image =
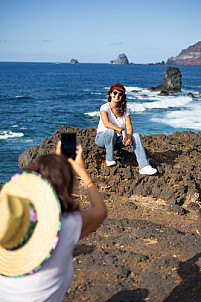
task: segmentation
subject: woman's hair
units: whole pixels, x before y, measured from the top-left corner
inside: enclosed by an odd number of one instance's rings
[[[37,157],[35,160],[29,167],[23,170],[30,172],[33,171],[39,173],[43,177],[48,180],[48,181],[52,186],[57,194],[60,201],[62,213],[66,213],[78,210],[79,206],[73,201],[72,195],[74,179],[73,170],[71,166],[63,155],[49,154],[48,154]]]
[[[126,94],[124,93],[122,97],[120,103],[119,101],[117,111],[120,116],[123,116],[126,110],[127,105]],[[123,91],[117,88],[119,87],[116,87],[116,88],[112,86],[115,84],[111,85],[110,90],[108,92],[108,102],[111,102],[111,96],[110,94],[114,91],[112,90],[117,90],[121,92]]]

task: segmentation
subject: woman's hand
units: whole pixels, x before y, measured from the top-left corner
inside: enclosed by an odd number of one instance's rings
[[[84,164],[83,155],[83,150],[81,145],[77,145],[76,148],[76,156],[74,161],[72,158],[68,158],[67,160],[74,170],[82,180],[85,186],[87,187],[93,183],[91,178],[88,174]]]
[[[127,135],[125,130],[123,130],[122,133],[123,140],[122,141],[123,144],[126,145],[127,139]]]
[[[79,176],[80,174],[80,169],[85,170],[85,167],[83,157],[83,150],[81,145],[77,145],[79,146],[76,146],[76,156],[74,161],[72,158],[68,158],[68,162],[70,163],[72,167]]]
[[[72,158],[67,158],[68,162],[72,165],[73,168],[75,168],[75,171],[78,167],[80,168],[84,168],[84,163],[82,155],[83,154],[83,150],[81,145],[77,145],[76,148],[76,156],[74,161]],[[61,141],[58,141],[56,148],[56,153],[57,155],[61,155]]]
[[[56,148],[56,153],[57,155],[61,155],[61,141],[58,141]]]
[[[86,172],[85,165],[84,167],[83,154],[83,150],[81,146],[82,145],[78,145],[77,147],[76,145],[76,156],[74,161],[72,158],[67,158],[67,160],[75,171],[81,178],[84,170],[85,173]],[[56,153],[57,155],[61,155],[61,142],[60,140],[57,144],[56,149]]]
[[[125,144],[125,146],[129,146],[131,143],[131,139],[129,138],[127,138],[127,140]]]
[[[131,140],[130,135],[127,135],[127,134],[124,129],[122,132],[123,139],[122,143],[126,146],[129,146],[131,144]]]

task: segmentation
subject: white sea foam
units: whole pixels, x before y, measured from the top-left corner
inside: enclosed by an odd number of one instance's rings
[[[22,99],[26,99],[24,100],[29,99],[32,97],[28,96],[17,95],[16,98]]]
[[[95,111],[93,112],[88,112],[84,114],[87,115],[88,115],[92,117],[95,117],[100,115],[100,111]]]
[[[15,128],[19,127],[17,126],[19,125],[13,125],[9,127]]]
[[[0,131],[0,139],[3,139],[1,140],[11,138],[16,138],[23,137],[24,135],[24,134],[19,132],[17,133],[18,132],[13,132],[9,130],[2,130],[4,131]]]
[[[168,125],[172,127],[177,128],[192,129],[197,131],[201,131],[201,118],[200,120],[201,112],[201,104],[199,103],[196,104],[195,102],[184,108],[181,109],[183,110],[177,110],[165,113],[161,116],[158,118],[151,118],[151,121],[159,123]]]
[[[153,96],[151,96],[150,99],[146,98],[147,102],[138,102],[140,101],[128,102],[127,105],[128,109],[130,113],[139,113],[147,110],[158,109],[178,108],[183,107],[187,105],[191,102],[192,102],[192,98],[187,96],[155,96],[155,100],[153,100]],[[95,116],[99,116],[100,112],[99,111],[95,111],[93,112],[86,112],[85,115],[88,115],[93,117]]]
[[[141,103],[137,102],[128,102],[127,106],[129,111],[132,113],[133,112],[142,112],[146,110],[157,109],[165,109],[172,108],[183,107],[192,102],[192,98],[187,96],[158,96],[156,101],[142,102]]]

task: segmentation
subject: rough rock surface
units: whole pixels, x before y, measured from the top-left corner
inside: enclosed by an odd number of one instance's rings
[[[129,62],[127,56],[124,54],[120,54],[116,60],[113,60],[109,61],[109,64],[125,64],[123,65],[128,64],[129,64]]]
[[[84,152],[84,158],[87,169],[92,176],[94,180],[104,187],[107,187],[107,194],[112,193],[129,198],[133,194],[145,196],[151,196],[155,198],[160,198],[166,201],[168,205],[175,205],[184,206],[188,205],[190,201],[200,202],[201,186],[201,163],[200,159],[201,151],[201,132],[195,133],[190,131],[176,132],[172,135],[166,136],[162,134],[158,135],[151,135],[142,137],[142,141],[144,146],[150,163],[158,169],[158,174],[151,177],[147,176],[143,176],[138,173],[138,166],[131,146],[125,148],[121,150],[115,150],[115,156],[117,161],[117,165],[112,167],[105,166],[105,149],[99,148],[95,143],[96,130],[92,128],[82,129],[61,126],[52,136],[50,140],[47,136],[41,146],[32,147],[24,151],[19,157],[19,167],[22,169],[28,165],[39,155],[54,152],[56,144],[60,137],[62,131],[71,132],[73,131],[77,133],[77,141],[82,144]]]
[[[150,88],[149,90],[154,91],[161,91],[161,95],[168,95],[170,91],[172,93],[177,92],[181,92],[181,73],[179,69],[180,68],[172,67],[168,67],[164,70],[164,74],[163,83],[160,85],[159,86]]]
[[[75,278],[66,296],[64,301],[105,301],[109,302],[134,301],[168,302],[173,301],[196,302],[201,301],[201,206],[200,200],[201,186],[201,132],[197,133],[187,131],[175,133],[171,135],[149,135],[141,138],[151,164],[158,169],[158,174],[153,176],[139,176],[137,163],[130,147],[115,151],[117,166],[111,168],[105,167],[105,150],[96,146],[94,142],[96,130],[92,128],[82,129],[73,129],[62,125],[50,138],[46,138],[42,145],[30,148],[19,157],[19,167],[24,167],[39,154],[53,152],[62,131],[76,131],[78,140],[83,145],[85,164],[92,178],[104,197],[108,210],[108,217],[98,230],[78,243],[74,252]],[[88,197],[82,183],[77,180],[74,192],[75,200],[85,207],[89,205]]]
[[[186,49],[182,50],[178,56],[169,58],[166,64],[169,65],[201,65],[201,41],[198,42],[192,46],[190,46]]]
[[[76,59],[71,59],[70,62],[70,64],[79,64],[78,60]]]

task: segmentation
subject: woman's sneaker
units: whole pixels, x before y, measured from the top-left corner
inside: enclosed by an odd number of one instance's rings
[[[114,161],[110,161],[106,160],[106,164],[107,166],[111,166],[116,165],[116,161],[112,160]]]
[[[149,165],[145,166],[141,169],[139,171],[140,174],[145,175],[152,175],[156,173],[157,173],[157,169],[156,169],[152,167],[150,166],[152,165]]]

